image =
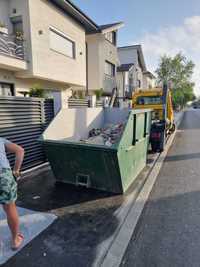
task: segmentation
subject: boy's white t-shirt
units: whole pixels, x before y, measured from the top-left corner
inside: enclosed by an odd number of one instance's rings
[[[4,138],[1,138],[0,136],[0,169],[9,168],[10,168],[10,165],[6,155],[5,144],[7,144],[11,143],[10,141]]]

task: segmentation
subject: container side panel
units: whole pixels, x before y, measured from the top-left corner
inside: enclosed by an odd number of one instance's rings
[[[145,118],[145,113],[140,113],[142,114],[137,114],[136,117],[136,140],[139,140],[139,142],[142,138],[143,140],[144,134]]]
[[[130,115],[129,119],[123,134],[119,145],[118,154],[118,159],[121,177],[122,178],[123,190],[125,192],[145,166],[147,158],[147,150],[149,142],[150,124],[150,112],[147,112],[147,120],[146,124],[148,125],[145,130],[145,113],[136,113],[136,128],[134,129],[134,111]],[[135,136],[137,140],[134,145],[134,132],[135,130]]]
[[[146,162],[149,139],[151,120],[151,110],[135,111],[128,109],[94,109],[67,109],[61,111],[45,133],[43,142],[45,147],[50,164],[57,180],[67,183],[99,189],[116,193],[121,193],[125,192],[145,166]],[[87,138],[89,130],[93,128],[101,128],[107,123],[117,124],[122,122],[126,124],[119,141],[115,147],[110,148],[96,145],[81,144],[79,142],[81,138]]]
[[[116,193],[123,193],[119,170],[117,163],[117,158],[116,153],[99,150],[90,149],[86,146],[71,146],[67,144],[62,144],[52,143],[45,143],[45,148],[47,155],[49,161],[55,176],[57,180],[62,182],[69,183],[79,186],[83,186]]]
[[[88,132],[93,128],[97,128],[102,127],[104,119],[103,110],[102,108],[83,108],[81,109],[62,109],[47,129],[43,134],[43,140],[60,140],[73,141],[77,142],[81,140],[83,137],[83,139],[88,137]]]

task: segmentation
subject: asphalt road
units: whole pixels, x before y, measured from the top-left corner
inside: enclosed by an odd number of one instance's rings
[[[122,261],[121,267],[169,267],[185,267],[200,267],[200,110],[188,110],[185,114],[182,122],[176,136],[174,143],[171,148],[166,159],[145,207],[142,214],[130,243]]]

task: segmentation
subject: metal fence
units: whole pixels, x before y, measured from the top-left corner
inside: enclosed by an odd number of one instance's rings
[[[96,101],[96,107],[103,107],[103,101],[99,100],[100,101]]]
[[[86,99],[79,99],[71,98],[68,100],[68,104],[69,108],[84,108],[91,107],[90,101]],[[96,107],[101,107],[103,106],[103,102],[101,101],[96,101]]]
[[[4,137],[20,145],[22,145],[25,150],[25,157],[23,165],[23,170],[31,168],[41,164],[45,162],[46,158],[41,144],[37,141],[38,138],[50,122],[54,116],[54,109],[53,100],[49,99],[32,98],[12,97],[0,97],[0,137]],[[14,163],[14,155],[8,155],[11,165],[15,164]]]
[[[85,108],[89,107],[89,100],[83,99],[79,99],[71,98],[68,100],[68,104],[69,108]]]

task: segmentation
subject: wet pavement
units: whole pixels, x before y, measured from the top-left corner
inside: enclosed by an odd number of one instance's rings
[[[200,266],[200,255],[199,251],[200,245],[200,110],[189,110],[186,111],[182,122],[178,131],[173,145],[170,150],[155,184],[148,201],[144,209],[122,262],[121,267],[169,267],[175,266],[178,267],[195,267]]]
[[[19,182],[19,189],[17,205],[21,207],[30,209],[36,211],[51,213],[57,215],[57,220],[4,265],[4,267],[16,267],[20,266],[33,267],[64,267],[68,266],[73,267],[84,267],[97,266],[105,254],[117,230],[123,222],[123,220],[127,213],[131,203],[127,204],[132,198],[132,202],[137,196],[140,189],[145,181],[147,173],[154,162],[156,155],[150,155],[147,166],[142,173],[136,180],[124,196],[112,194],[105,192],[83,188],[65,184],[55,184],[55,179],[51,171],[47,169],[41,173],[32,173],[32,177],[29,177]]]

